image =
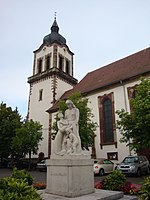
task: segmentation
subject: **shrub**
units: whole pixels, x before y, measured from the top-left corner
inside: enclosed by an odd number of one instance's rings
[[[121,185],[126,182],[126,179],[124,173],[123,175],[120,171],[116,171],[116,170],[114,171],[110,174],[107,176],[106,177],[104,180],[104,188],[108,190],[120,190]]]
[[[33,179],[31,175],[25,170],[17,170],[17,168],[14,168],[11,176],[12,178],[21,179],[22,179],[28,182],[29,185],[32,185],[33,181]]]
[[[149,200],[150,198],[150,176],[148,176],[148,177],[144,179],[143,184],[143,185],[140,189],[139,194],[139,198],[137,199],[142,200]]]
[[[0,200],[41,200],[41,198],[39,194],[37,194],[36,190],[33,186],[29,185],[27,181],[25,180],[16,178],[8,177],[3,179],[4,186],[0,189]]]

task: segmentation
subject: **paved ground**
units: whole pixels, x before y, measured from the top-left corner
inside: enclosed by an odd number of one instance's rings
[[[34,180],[34,182],[39,182],[46,183],[46,172],[32,171],[28,172],[33,176]],[[135,176],[129,177],[127,177],[127,181],[129,181],[133,183],[138,184],[142,182],[146,176],[144,175],[145,176],[137,177],[133,177]],[[11,175],[12,171],[11,169],[0,169],[0,178],[7,177]],[[106,176],[95,176],[94,178],[95,182],[97,182],[105,177]]]

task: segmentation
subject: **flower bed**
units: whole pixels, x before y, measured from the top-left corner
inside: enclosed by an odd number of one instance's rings
[[[113,190],[121,191],[125,194],[135,195],[139,195],[138,194],[142,186],[142,184],[134,184],[130,182],[127,182],[126,179],[125,175],[118,171],[113,171],[112,173],[105,177],[105,179],[98,181],[100,182],[95,183],[95,187],[96,189]]]
[[[34,184],[33,183],[34,188],[36,188],[38,190],[45,189],[46,188],[46,184],[38,182]]]
[[[137,195],[142,185],[140,184],[134,184],[130,182],[126,182],[119,187],[121,188],[118,188],[118,190],[123,192],[124,194]],[[104,185],[104,179],[100,181],[95,183],[95,188],[98,189],[106,189]]]

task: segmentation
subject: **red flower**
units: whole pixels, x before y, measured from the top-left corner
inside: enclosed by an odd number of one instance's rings
[[[44,189],[46,188],[46,184],[38,182],[33,185],[35,189],[36,187],[37,190]]]
[[[95,183],[95,188],[98,189],[104,189],[104,180],[100,180],[100,181]]]
[[[127,182],[123,184],[120,188],[121,191],[125,194],[132,194],[136,195],[138,192],[141,186],[142,185],[136,184],[134,184],[130,182]]]

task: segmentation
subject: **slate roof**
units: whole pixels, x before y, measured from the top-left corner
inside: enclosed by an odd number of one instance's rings
[[[51,33],[45,36],[43,40],[43,44],[51,44],[55,42],[57,42],[61,44],[66,44],[66,40],[63,36],[59,34],[59,28],[55,17],[53,24],[51,28]]]
[[[148,73],[150,73],[150,48],[146,48],[146,49],[136,53],[124,58],[112,63],[88,73],[78,84],[74,86],[74,88],[64,93],[64,95],[60,98],[64,99],[71,94],[77,91],[80,91],[82,95],[85,95],[93,92],[120,82],[120,81],[124,81],[144,75]],[[56,104],[51,108],[47,111],[50,112],[56,110],[57,106],[57,101]]]

